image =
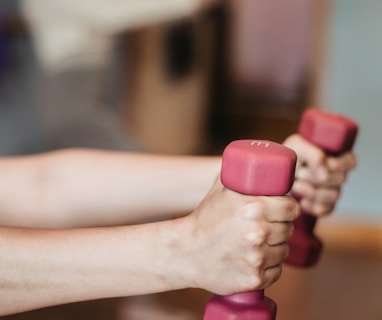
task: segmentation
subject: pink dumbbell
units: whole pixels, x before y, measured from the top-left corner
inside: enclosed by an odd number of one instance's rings
[[[323,150],[328,154],[335,156],[352,149],[358,130],[357,124],[352,120],[340,115],[332,113],[319,109],[311,109],[305,111],[299,126],[299,132],[303,137]],[[297,266],[306,267],[314,265],[318,260],[322,251],[322,242],[314,234],[314,229],[316,222],[316,217],[303,212],[295,222],[295,233],[288,243],[290,248],[290,256],[286,259],[286,263]]]
[[[234,191],[245,194],[252,195],[260,195],[273,196],[286,194],[290,189],[294,179],[295,167],[297,158],[295,152],[288,148],[273,142],[261,140],[237,140],[229,144],[224,150],[221,173],[221,180],[224,186]],[[277,306],[274,301],[264,296],[264,290],[258,290],[249,292],[241,293],[225,296],[213,295],[206,305],[204,316],[204,320],[275,320]]]

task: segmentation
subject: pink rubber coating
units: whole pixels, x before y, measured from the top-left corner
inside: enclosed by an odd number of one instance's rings
[[[300,134],[312,143],[326,151],[327,153],[334,154],[339,154],[352,149],[358,132],[358,125],[352,120],[339,114],[333,113],[320,109],[311,108],[306,110],[303,115],[298,130]]]
[[[288,148],[270,141],[260,140],[238,140],[230,143],[225,149],[223,153],[221,176],[222,183],[228,188],[234,191],[250,195],[283,195],[289,191],[293,182],[297,157],[295,152]],[[277,306],[274,301],[264,296],[264,290],[258,290],[225,296],[213,295],[206,305],[204,316],[204,320],[274,320],[276,316]]]
[[[282,195],[288,192],[293,184],[296,160],[296,154],[292,150],[274,142],[262,140],[238,140],[230,143],[225,149],[223,153],[223,157],[221,175],[221,181],[226,187],[237,192],[250,195]]]
[[[205,313],[204,320],[274,320],[277,312],[277,304],[271,299],[264,296],[263,290],[260,290],[251,292],[225,296],[214,295],[208,302]]]
[[[352,120],[344,116],[319,109],[311,109],[304,111],[299,127],[299,133],[310,142],[321,148],[330,155],[338,155],[344,152],[351,150],[355,142],[358,131],[358,125]],[[295,266],[308,267],[316,264],[321,256],[323,245],[321,241],[314,234],[314,229],[316,222],[316,218],[306,213],[302,212],[299,218],[294,222],[295,230],[293,237],[289,241],[290,253],[285,262]]]

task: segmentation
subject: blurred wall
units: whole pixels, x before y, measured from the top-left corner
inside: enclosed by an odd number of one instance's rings
[[[324,86],[321,105],[350,116],[357,120],[360,125],[360,134],[356,144],[356,151],[359,162],[357,169],[350,176],[337,207],[338,214],[334,215],[335,218],[382,223],[382,171],[380,167],[382,160],[382,93],[382,0],[333,0],[329,30],[329,41]]]

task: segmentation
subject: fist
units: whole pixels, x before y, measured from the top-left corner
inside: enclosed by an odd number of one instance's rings
[[[291,194],[299,200],[302,210],[318,217],[327,215],[332,212],[340,196],[342,186],[345,182],[350,171],[356,167],[356,157],[352,151],[348,151],[338,156],[332,156],[328,155],[318,147],[314,145],[299,134],[294,134],[285,140],[284,145],[294,150],[297,155],[297,163],[294,183],[291,190]]]
[[[193,213],[187,217],[190,225],[190,245],[187,251],[187,258],[192,266],[193,280],[193,286],[205,289],[214,293],[224,295],[240,292],[267,288],[280,277],[282,263],[289,253],[287,242],[292,236],[294,228],[292,222],[299,216],[300,210],[299,204],[290,196],[258,196],[244,195],[225,188],[219,180]]]

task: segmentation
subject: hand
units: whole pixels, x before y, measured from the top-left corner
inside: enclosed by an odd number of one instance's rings
[[[225,188],[218,180],[209,193],[194,212],[187,217],[191,227],[191,236],[189,246],[185,253],[192,270],[193,286],[205,289],[214,293],[223,295],[266,288],[277,281],[281,273],[281,264],[288,255],[289,251],[286,241],[293,235],[293,226],[292,221],[298,217],[300,210],[298,203],[292,198],[288,196],[281,196],[271,197],[242,195]]]
[[[337,157],[325,155],[325,152],[305,139],[300,134],[294,134],[287,138],[284,145],[293,149],[297,154],[298,158],[295,179],[291,192],[293,196],[300,200],[301,207],[303,211],[319,217],[327,215],[333,211],[340,196],[342,186],[346,180],[349,172],[356,166],[356,158],[353,152],[347,152]]]

